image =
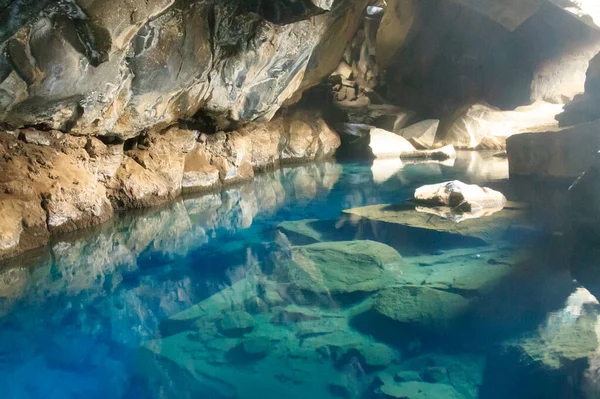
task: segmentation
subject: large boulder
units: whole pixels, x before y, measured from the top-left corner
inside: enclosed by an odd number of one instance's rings
[[[591,165],[600,147],[600,136],[598,132],[600,122],[596,121],[558,130],[542,133],[530,133],[515,135],[507,140],[507,152],[509,161],[510,175],[535,176],[550,178],[576,178]]]
[[[440,133],[439,140],[443,143],[465,148],[476,148],[488,139],[497,139],[503,142],[509,137],[515,134],[534,131],[546,131],[559,125],[555,118],[563,109],[562,105],[543,102],[539,102],[528,106],[519,107],[512,111],[505,111],[483,104],[474,104],[460,111],[447,122],[448,126],[444,131]]]
[[[459,320],[469,309],[470,301],[461,295],[427,287],[402,286],[387,288],[380,292],[376,297],[373,311],[398,322],[414,328],[431,332],[446,330]]]
[[[358,292],[374,292],[389,284],[401,276],[402,264],[402,259],[396,250],[384,244],[373,241],[355,241],[351,242],[330,242],[318,243],[305,246],[292,247],[289,255],[283,254],[277,262],[282,274],[281,278],[297,289],[320,293],[343,294]]]
[[[416,151],[413,145],[406,139],[398,134],[386,131],[382,129],[375,128],[370,130],[369,135],[369,146],[372,153],[375,158],[398,158],[402,155]]]
[[[451,182],[422,186],[415,191],[414,198],[415,202],[426,205],[439,206],[448,206],[454,208],[458,207],[468,212],[485,208],[494,208],[503,207],[506,202],[506,197],[501,193],[486,187],[482,187],[475,185],[469,185],[456,180]]]
[[[425,120],[402,129],[397,133],[412,143],[417,142],[426,148],[432,148],[435,142],[438,129],[440,122],[439,120]]]

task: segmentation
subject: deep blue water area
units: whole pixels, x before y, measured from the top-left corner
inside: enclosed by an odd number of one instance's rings
[[[529,398],[598,398],[600,390],[600,330],[596,246],[572,235],[557,211],[564,187],[542,193],[509,181],[507,161],[485,153],[463,152],[454,162],[409,164],[385,161],[373,163],[325,163],[287,168],[257,176],[255,181],[201,196],[189,196],[157,209],[127,213],[89,231],[55,238],[49,246],[5,262],[0,269],[0,399],[207,398],[271,399],[396,398]],[[457,179],[502,190],[510,201],[506,208],[491,215],[455,223],[416,209],[409,201],[417,187]]]

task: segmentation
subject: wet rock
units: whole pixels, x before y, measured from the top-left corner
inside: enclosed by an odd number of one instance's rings
[[[600,146],[600,138],[597,133],[600,122],[597,121],[578,125],[558,131],[553,131],[540,134],[532,133],[515,135],[507,140],[507,151],[511,175],[534,176],[549,178],[577,177],[587,169],[592,163]]]
[[[436,398],[459,399],[465,399],[465,397],[455,390],[451,385],[443,384],[433,384],[422,382],[416,382],[406,382],[398,384],[385,384],[378,389],[380,391],[383,398],[415,399]]]
[[[279,260],[286,281],[298,289],[319,293],[346,294],[356,292],[373,292],[388,284],[401,274],[402,259],[396,250],[384,244],[372,241],[355,241],[351,242],[327,242],[291,248],[291,258]]]
[[[429,214],[418,212],[412,206],[383,204],[345,210],[344,212],[352,217],[393,224],[459,235],[465,237],[471,237],[480,240],[479,245],[483,242],[491,243],[501,240],[506,240],[506,231],[512,226],[522,224],[526,217],[525,207],[510,203],[512,206],[505,207],[503,212],[497,212],[487,216],[486,219],[474,219],[466,220],[458,224],[454,221],[442,218],[432,218]]]
[[[421,375],[418,372],[414,371],[400,371],[394,375],[394,381],[399,382],[407,382],[414,381],[418,382],[422,381]]]
[[[262,357],[267,355],[269,351],[271,344],[270,340],[267,338],[257,338],[255,339],[250,339],[243,342],[242,347],[245,353],[251,356],[257,356]]]
[[[377,343],[374,343],[369,345],[363,345],[357,348],[358,351],[364,360],[365,365],[369,369],[373,370],[379,369],[383,369],[390,365],[396,358],[395,352],[386,345]]]
[[[306,220],[282,222],[277,226],[278,230],[284,233],[288,238],[291,237],[295,243],[297,240],[299,245],[305,245],[325,241],[323,238],[323,233],[318,230],[315,225],[321,220],[315,219],[308,219]]]
[[[231,312],[226,314],[220,321],[220,330],[224,335],[229,336],[236,337],[240,337],[250,332],[254,329],[255,323],[253,317],[249,314],[245,312]]]
[[[427,205],[448,206],[454,208],[460,207],[460,209],[468,212],[485,208],[495,208],[502,207],[506,204],[506,199],[502,193],[493,190],[486,187],[481,187],[474,185],[468,185],[459,181],[454,181],[435,185],[429,185],[418,188],[415,192],[414,198],[415,202]]]
[[[425,367],[421,374],[423,382],[434,383],[447,383],[449,379],[448,370],[443,367],[435,366]]]
[[[318,312],[312,311],[308,309],[299,307],[298,306],[290,305],[273,317],[272,323],[281,325],[299,323],[304,321],[319,320],[320,316]]]
[[[406,286],[387,288],[377,294],[373,310],[377,313],[411,327],[431,332],[442,331],[449,328],[466,313],[470,305],[470,301],[460,295],[448,292],[425,287],[417,287]]]
[[[401,156],[402,159],[407,160],[423,160],[444,161],[456,158],[457,156],[454,146],[448,145],[437,149],[427,150],[416,150],[412,152],[403,154]]]
[[[426,146],[426,148],[431,148],[435,144],[436,136],[440,121],[438,120],[425,120],[405,128],[401,129],[398,133],[403,137],[410,141],[411,139],[416,140]]]
[[[597,199],[600,194],[600,154],[598,154],[591,165],[575,182],[569,189],[570,205],[571,205],[570,214],[575,226],[580,229],[594,232],[596,234],[600,233],[597,227],[600,219],[600,208]]]
[[[505,206],[484,208],[473,211],[469,211],[465,212],[460,209],[449,207],[420,207],[418,206],[414,209],[418,212],[436,216],[458,223],[468,220],[477,219],[490,216],[503,210]]]

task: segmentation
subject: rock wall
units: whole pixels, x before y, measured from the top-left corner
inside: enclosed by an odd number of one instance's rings
[[[136,136],[145,129],[168,126],[180,120],[208,114],[214,124],[224,128],[239,122],[271,119],[284,102],[298,97],[302,90],[315,84],[335,69],[347,43],[355,32],[367,0],[352,1],[344,0],[318,2],[281,0],[251,1],[136,0],[125,3],[119,0],[91,0],[53,1],[38,14],[31,16],[23,8],[26,0],[14,0],[13,23],[28,22],[17,28],[9,26],[0,28],[3,37],[11,34],[11,38],[0,44],[3,49],[0,59],[0,120],[12,127],[35,126],[83,135],[114,136],[124,139]]]
[[[236,131],[211,135],[179,127],[172,127],[160,133],[148,133],[126,141],[114,139],[102,141],[95,137],[79,137],[57,131],[43,132],[31,128],[0,132],[0,212],[4,216],[0,226],[0,259],[45,244],[50,235],[67,232],[101,223],[111,218],[115,210],[154,206],[177,197],[183,192],[208,190],[252,179],[255,172],[284,164],[319,160],[332,156],[340,143],[338,135],[319,117],[304,111],[294,111],[289,114],[280,116],[267,123],[250,124]]]

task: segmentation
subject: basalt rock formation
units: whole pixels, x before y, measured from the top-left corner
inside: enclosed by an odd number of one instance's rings
[[[95,0],[1,0],[0,5],[0,102],[0,209],[3,219],[0,229],[0,259],[44,244],[50,235],[102,223],[120,209],[149,207],[174,198],[184,192],[212,189],[252,178],[256,172],[287,163],[319,160],[333,155],[340,139],[320,117],[318,112],[284,109],[300,100],[303,91],[319,82],[336,68],[346,45],[358,27],[368,0],[269,0],[239,1],[149,0],[145,1]]]

